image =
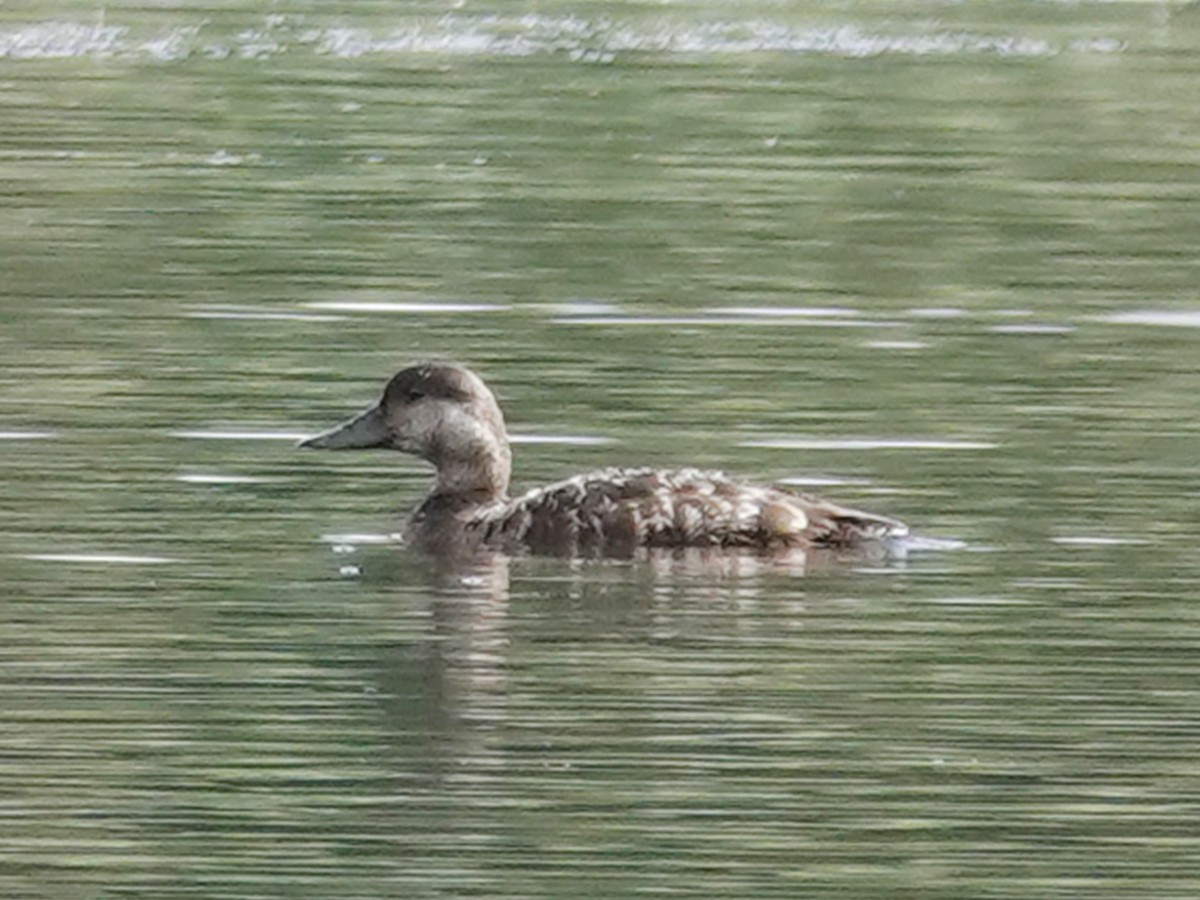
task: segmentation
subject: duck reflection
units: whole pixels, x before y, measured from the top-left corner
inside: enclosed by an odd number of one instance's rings
[[[625,648],[666,640],[691,632],[708,641],[714,628],[721,640],[753,632],[792,605],[801,610],[803,593],[793,587],[780,599],[779,583],[828,569],[844,570],[849,563],[899,565],[898,559],[824,549],[770,554],[714,548],[640,548],[621,558],[518,556],[477,547],[458,554],[428,554],[408,547],[397,554],[405,560],[402,582],[410,592],[414,578],[422,584],[409,598],[422,604],[424,626],[417,640],[386,650],[379,660],[382,696],[410,768],[413,764],[441,783],[448,777],[486,778],[489,770],[503,765],[515,731],[528,726],[519,710],[524,695],[541,676],[521,669],[530,656],[513,643],[550,640],[588,653],[616,638]],[[760,608],[771,596],[779,600],[765,616]]]
[[[377,661],[379,697],[398,751],[397,774],[402,780],[434,778],[435,784],[481,766],[486,768],[501,761],[500,727],[506,719],[508,698],[507,661],[509,650],[509,560],[499,553],[473,561],[462,559],[433,573],[420,561],[418,571],[426,576],[414,591],[410,577],[403,578],[406,603],[418,603],[419,632],[413,639],[381,645]]]

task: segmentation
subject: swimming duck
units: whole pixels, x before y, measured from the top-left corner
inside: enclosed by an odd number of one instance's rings
[[[329,450],[387,448],[413,454],[433,464],[437,477],[429,494],[411,516],[405,539],[430,550],[449,543],[538,552],[624,554],[642,547],[748,548],[765,551],[787,548],[851,548],[906,535],[909,529],[898,521],[778,488],[745,483],[719,472],[691,469],[610,468],[578,476],[510,498],[511,452],[503,415],[491,390],[477,374],[458,365],[430,363],[403,369],[388,382],[380,401],[353,419],[300,443],[301,447]]]

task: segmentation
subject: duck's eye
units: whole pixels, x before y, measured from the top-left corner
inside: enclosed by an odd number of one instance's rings
[[[409,389],[405,395],[406,401],[410,403],[415,402],[421,399],[426,395],[420,389]]]

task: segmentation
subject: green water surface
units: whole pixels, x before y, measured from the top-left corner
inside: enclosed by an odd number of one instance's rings
[[[1200,526],[1200,12],[1191,3],[748,2],[426,3],[148,5],[3,4],[0,13],[0,893],[7,897],[1194,897],[1200,894],[1200,611],[1195,537]],[[959,551],[809,573],[740,565],[516,559],[452,575],[386,541],[429,481],[423,463],[393,454],[301,454],[292,443],[366,405],[397,367],[430,355],[470,363],[495,385],[514,433],[518,489],[607,464],[698,465],[799,484],[967,544]]]

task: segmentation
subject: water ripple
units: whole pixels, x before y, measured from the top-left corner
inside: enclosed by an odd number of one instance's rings
[[[498,312],[510,309],[508,305],[484,303],[393,302],[387,301],[315,301],[304,304],[307,308],[327,310],[353,312],[416,313],[446,314],[451,313]]]
[[[176,480],[184,483],[213,485],[244,484],[262,483],[271,480],[264,477],[232,474],[210,473],[187,473],[176,476]]]
[[[239,440],[256,441],[260,440],[299,441],[311,436],[311,432],[303,432],[244,429],[212,429],[210,430],[190,430],[174,431],[170,433],[172,437],[187,439],[214,440]]]
[[[526,434],[510,434],[509,439],[512,444],[583,446],[594,446],[607,445],[615,443],[614,439],[602,436],[580,435],[548,435]]]
[[[0,430],[0,440],[47,440],[57,438],[58,436],[57,432],[49,431],[30,431],[8,430]]]
[[[662,17],[632,21],[564,15],[513,15],[412,17],[386,29],[341,24],[329,26],[310,25],[304,17],[269,15],[257,26],[226,35],[207,23],[194,23],[138,34],[128,27],[105,22],[49,21],[11,25],[0,30],[0,58],[23,60],[33,59],[124,56],[163,62],[183,60],[189,57],[265,59],[299,51],[337,57],[440,55],[508,57],[559,54],[580,63],[610,63],[621,53],[740,55],[768,53],[815,54],[848,58],[872,58],[886,55],[924,57],[983,55],[1020,58],[1050,57],[1063,53],[1112,54],[1125,50],[1124,42],[1113,37],[1056,41],[1022,35],[937,29],[890,33],[868,30],[853,24],[806,27],[763,18],[702,23],[671,21]]]
[[[94,552],[92,553],[61,553],[27,554],[21,558],[32,561],[81,563],[100,564],[133,565],[150,565],[174,563],[179,561],[168,557],[116,553]]]
[[[738,446],[750,448],[810,450],[834,449],[838,450],[917,449],[950,450],[976,450],[997,448],[997,444],[989,442],[944,439],[856,438],[783,438],[775,439],[754,440],[741,442]]]
[[[716,314],[700,316],[690,315],[640,315],[577,316],[559,317],[550,320],[557,324],[590,325],[658,326],[714,326],[745,325],[766,326],[793,325],[798,326],[842,328],[890,328],[899,327],[900,323],[894,321],[814,316],[784,315],[772,318],[760,313],[738,316]]]
[[[242,309],[211,309],[190,311],[184,314],[185,318],[206,319],[245,320],[264,320],[322,322],[343,321],[345,317],[333,315],[268,310]]]
[[[1112,324],[1142,325],[1176,327],[1200,327],[1200,310],[1155,310],[1147,309],[1125,311],[1097,317],[1096,321]]]

